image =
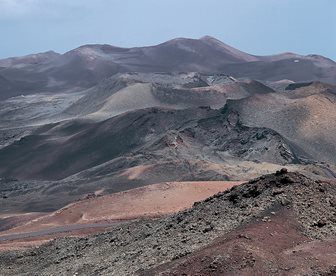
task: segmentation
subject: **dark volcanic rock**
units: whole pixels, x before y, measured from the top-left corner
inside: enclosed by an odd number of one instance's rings
[[[13,176],[23,179],[38,179],[51,180],[60,179],[105,163],[123,156],[131,157],[137,154],[157,154],[162,161],[191,159],[210,160],[216,162],[230,158],[237,158],[245,160],[283,164],[296,163],[297,159],[289,143],[273,130],[265,128],[252,128],[245,126],[240,123],[238,114],[228,110],[212,110],[208,108],[202,108],[182,110],[171,110],[152,108],[126,113],[101,122],[95,122],[80,120],[46,125],[38,129],[29,135],[0,150],[0,175],[7,176]]]
[[[61,274],[110,275],[128,275],[137,273],[143,275],[157,275],[160,271],[166,275],[182,275],[188,271],[194,275],[221,274],[235,275],[244,272],[250,275],[259,270],[266,274],[285,275],[289,271],[312,273],[330,272],[336,257],[332,249],[335,244],[336,227],[333,208],[326,199],[325,193],[317,192],[322,184],[330,198],[336,195],[336,183],[326,182],[318,183],[300,174],[283,171],[281,174],[267,175],[213,196],[202,202],[196,203],[192,209],[155,221],[142,221],[120,226],[110,232],[86,238],[68,238],[58,239],[42,246],[22,253],[1,253],[0,269],[6,275],[18,275],[25,273],[32,275],[50,275],[56,271]],[[291,201],[290,205],[283,206],[277,201],[285,198]],[[313,267],[306,264],[313,261]],[[292,181],[283,181],[289,177]],[[314,256],[313,260],[308,256]]]

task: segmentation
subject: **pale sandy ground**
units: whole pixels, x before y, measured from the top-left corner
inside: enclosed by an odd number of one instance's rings
[[[173,213],[191,207],[194,202],[202,200],[212,195],[242,183],[242,181],[207,181],[205,182],[168,182],[151,185],[127,191],[104,196],[99,196],[82,200],[68,205],[57,211],[34,219],[30,221],[6,231],[0,232],[0,238],[6,235],[10,235],[20,233],[26,233],[63,226],[102,223],[117,221],[122,221],[143,218],[154,218]],[[57,236],[83,235],[94,232],[102,231],[102,227],[95,229],[85,229],[73,232],[61,233],[18,240],[0,242],[0,250],[14,249],[38,245]]]

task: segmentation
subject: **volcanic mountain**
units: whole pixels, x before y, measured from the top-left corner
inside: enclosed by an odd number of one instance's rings
[[[181,72],[222,73],[236,77],[275,81],[285,79],[296,81],[305,81],[318,80],[330,83],[335,83],[336,65],[334,61],[318,55],[311,55],[305,56],[289,53],[270,56],[255,56],[237,50],[214,38],[206,36],[200,39],[193,39],[179,38],[154,46],[130,48],[121,48],[108,45],[85,45],[63,54],[58,54],[52,51],[23,57],[0,60],[0,76],[17,85],[18,89],[5,93],[0,93],[0,99],[5,99],[11,96],[24,95],[39,92],[56,92],[73,91],[82,88],[89,88],[98,84],[101,80],[122,72]],[[9,85],[5,83],[0,86],[0,91],[4,90]]]
[[[331,177],[335,176],[333,134],[336,128],[330,120],[334,114],[334,86],[318,82],[308,83],[291,83],[279,91],[253,80],[239,80],[224,74],[205,74],[190,72],[186,73],[122,73],[103,80],[97,86],[75,93],[39,94],[11,98],[0,102],[0,157],[1,193],[4,198],[0,200],[7,212],[35,212],[54,211],[82,197],[100,190],[107,194],[166,181],[247,180],[252,177],[271,172],[284,165],[309,174]],[[301,125],[303,131],[299,132],[299,122],[306,122]],[[314,137],[319,136],[319,143],[315,143]],[[318,116],[319,124],[315,123]],[[314,128],[314,133],[308,131]]]
[[[261,96],[259,95],[252,95],[243,99],[235,100],[228,103],[227,108],[234,110],[239,113],[243,123],[250,126],[269,127],[275,130],[291,141],[299,145],[304,152],[301,156],[308,159],[312,159],[335,163],[336,161],[334,153],[335,146],[334,139],[336,132],[336,126],[335,122],[336,116],[335,110],[336,98],[336,86],[329,85],[318,82],[304,83],[290,84],[283,93],[274,93]]]
[[[78,235],[82,238],[60,238],[22,253],[14,252],[1,253],[0,274],[9,275],[33,274],[50,275],[56,271],[63,275],[181,275],[189,273],[196,275],[252,275],[260,273],[267,275],[333,275],[335,259],[335,207],[336,147],[334,139],[336,135],[336,62],[317,55],[303,56],[291,53],[268,56],[256,56],[239,51],[211,37],[197,39],[178,38],[155,46],[130,48],[121,48],[108,45],[85,45],[64,54],[49,52],[0,60],[0,251],[40,244],[56,237]],[[87,233],[96,233],[96,237],[84,237]],[[97,234],[105,229],[111,232]],[[206,201],[193,204],[210,196]]]

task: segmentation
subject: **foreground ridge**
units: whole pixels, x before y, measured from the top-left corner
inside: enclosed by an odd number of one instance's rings
[[[223,272],[233,276],[240,272],[251,273],[258,270],[276,275],[292,275],[296,273],[334,273],[332,265],[336,260],[336,256],[332,249],[335,245],[336,223],[335,215],[336,197],[336,184],[330,181],[313,180],[299,173],[289,172],[285,169],[273,174],[263,176],[197,203],[190,209],[162,219],[135,222],[115,228],[109,232],[85,238],[67,238],[57,239],[36,249],[29,250],[22,253],[2,253],[0,268],[6,276],[39,271],[39,275],[48,275],[56,271],[64,275],[77,273],[87,275],[128,275],[136,273],[143,275],[155,275],[160,272],[170,275],[180,275],[186,271],[194,272],[194,275],[219,275]],[[291,267],[285,267],[287,259],[291,259]],[[228,267],[229,258],[234,258],[234,263]],[[194,263],[202,254],[203,262]],[[294,251],[300,252],[299,256],[292,256]],[[271,258],[281,258],[275,263]],[[268,243],[269,238],[274,244]],[[164,262],[162,266],[154,267]],[[252,249],[257,247],[259,251]],[[229,255],[229,250],[233,250]]]

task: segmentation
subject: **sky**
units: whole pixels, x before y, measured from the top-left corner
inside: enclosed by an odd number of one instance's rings
[[[320,54],[336,60],[336,0],[331,0],[0,0],[0,58],[23,55],[51,50],[63,53],[84,44],[108,44],[124,47],[146,46],[158,44],[177,37],[199,38],[205,35],[210,35],[234,47],[251,54],[262,55],[274,54],[284,52],[295,52],[301,54]]]

